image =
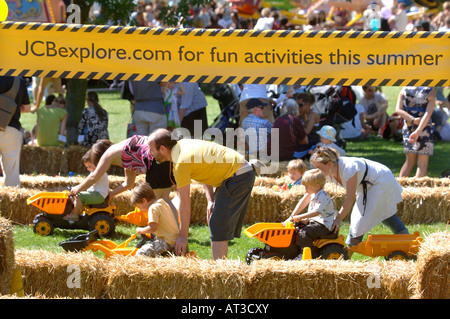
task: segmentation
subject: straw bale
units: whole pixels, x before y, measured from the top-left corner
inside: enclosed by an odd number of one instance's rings
[[[21,187],[29,189],[35,188],[40,190],[49,192],[66,190],[71,187],[75,186],[83,182],[85,175],[76,175],[72,177],[64,176],[60,175],[54,176],[49,176],[41,174],[39,175],[21,175]],[[124,176],[108,175],[110,189],[113,189],[119,186],[125,180]],[[145,181],[145,175],[142,174],[137,176],[136,183],[140,182]]]
[[[20,224],[30,224],[36,214],[40,213],[39,209],[26,205],[26,199],[36,194],[40,191],[61,191],[72,185],[76,185],[82,181],[82,177],[45,177],[41,175],[36,177],[25,176],[23,183],[24,187],[20,188],[0,187],[0,215]],[[450,187],[406,187],[403,191],[403,201],[399,206],[398,214],[404,223],[411,224],[450,222]],[[254,186],[246,216],[246,223],[263,222],[280,222],[289,216],[294,208],[305,192],[303,186],[297,186],[287,190],[277,189],[261,186]],[[191,224],[205,224],[207,202],[203,186],[194,182],[191,186]],[[116,215],[122,215],[134,210],[129,200],[131,192],[127,191],[116,196],[110,202],[117,207]],[[330,195],[337,210],[341,207],[346,195],[344,189],[336,185],[327,183],[324,190]],[[110,185],[113,189],[123,182],[123,177],[112,175],[110,179]],[[140,175],[138,181],[146,179]]]
[[[450,279],[449,275],[450,253],[450,232],[448,231],[434,233],[425,238],[418,255],[416,267],[416,271],[413,278],[413,284],[415,291],[414,298],[429,299],[448,299],[450,296]]]
[[[421,188],[405,187],[402,194],[403,201],[399,206],[398,214],[404,223],[409,224],[424,224],[438,222],[443,222],[448,223],[450,220],[450,187],[421,187]]]
[[[115,256],[108,259],[108,279],[104,298],[122,298],[195,299],[243,299],[246,295],[246,288],[245,275],[247,266],[239,261],[223,260],[216,261],[193,258],[179,257],[151,258],[139,256],[129,257]]]
[[[20,170],[22,174],[45,174],[49,175],[62,174],[67,174],[70,172],[77,174],[86,174],[88,173],[81,159],[89,148],[77,145],[68,147],[48,147],[28,146],[26,145],[22,148],[20,164]],[[108,172],[114,175],[124,176],[123,168],[112,166]]]
[[[409,298],[408,286],[412,275],[413,264],[409,264],[410,268],[397,263],[385,263],[377,261],[365,262],[357,262],[338,260],[275,261],[271,260],[263,260],[252,263],[249,276],[248,298],[261,299],[355,299]],[[395,275],[401,271],[403,275]]]
[[[10,293],[11,286],[14,267],[14,241],[13,236],[12,225],[10,221],[4,218],[0,218],[0,295]]]
[[[101,298],[105,283],[104,266],[102,260],[89,253],[57,253],[41,250],[20,250],[15,253],[16,267],[21,270],[23,278],[24,293],[30,295],[42,294],[49,298],[58,297],[84,298],[88,297],[93,298]]]

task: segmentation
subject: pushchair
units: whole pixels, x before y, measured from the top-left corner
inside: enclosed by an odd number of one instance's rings
[[[217,128],[224,133],[227,128],[235,128],[239,127],[239,100],[236,96],[231,87],[227,84],[216,84],[212,89],[212,97],[218,100],[221,112],[214,120],[210,128]]]

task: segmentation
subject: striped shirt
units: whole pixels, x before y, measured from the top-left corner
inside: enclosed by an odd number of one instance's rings
[[[148,136],[135,135],[129,138],[123,148],[122,155],[122,164],[124,168],[132,170],[137,174],[145,174],[150,168],[153,157],[150,153],[150,149],[148,143]]]

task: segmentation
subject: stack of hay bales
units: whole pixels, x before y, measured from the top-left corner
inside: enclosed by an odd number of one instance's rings
[[[23,276],[23,284],[25,293],[29,295],[43,295],[49,298],[67,297],[74,298],[82,298],[86,297],[97,298],[101,298],[105,285],[105,270],[103,261],[91,254],[83,253],[57,253],[41,250],[21,250],[16,252],[16,266],[20,269]]]
[[[17,251],[15,258],[16,266],[24,276],[24,290],[26,295],[40,295],[49,298],[166,298],[189,299],[324,299],[401,299],[418,298],[449,299],[449,292],[450,232],[439,232],[426,237],[419,253],[417,262],[409,261],[378,261],[356,262],[340,260],[322,260],[284,261],[266,260],[256,261],[249,265],[233,260],[224,260],[216,261],[182,257],[149,258],[138,256],[127,257],[118,255],[105,260],[96,257],[89,253],[57,253],[45,251]]]
[[[450,275],[449,271],[450,259],[450,232],[446,231],[432,234],[427,237],[420,249],[416,266],[416,272],[413,279],[415,287],[415,294],[414,298],[431,299],[449,299],[450,295]]]
[[[247,266],[239,261],[225,260],[215,261],[181,257],[161,258],[150,258],[138,256],[131,258],[123,258],[117,255],[117,258],[111,258],[108,262],[108,277],[105,293],[105,298],[126,298],[201,299],[242,299],[246,298],[246,280]]]
[[[12,225],[10,221],[4,218],[0,217],[0,295],[4,295],[10,293],[13,274],[15,262],[14,255],[15,257],[14,248],[14,241],[13,236]]]
[[[403,195],[403,201],[399,206],[399,216],[405,223],[410,224],[441,222],[450,222],[450,191],[448,179],[422,179],[426,185],[440,185],[433,187],[404,187]],[[281,178],[259,177],[255,183],[249,205],[245,222],[250,224],[257,222],[280,222],[285,220],[292,212],[298,202],[305,193],[303,186],[297,186],[287,190],[271,187],[286,185],[286,178]],[[54,177],[38,176],[29,176],[25,175],[22,179],[23,188],[0,187],[0,215],[20,224],[30,224],[36,214],[40,213],[39,209],[26,205],[26,199],[42,191],[62,191],[82,182],[83,177],[77,176],[71,178],[58,176]],[[203,186],[194,182],[191,186],[191,224],[206,224],[206,210],[207,204]],[[130,203],[130,190],[115,196],[110,202],[117,207],[117,215],[123,215],[135,209]],[[341,207],[346,195],[344,189],[334,184],[327,183],[324,190],[331,196],[337,210]],[[125,180],[123,176],[109,175],[111,190],[116,187]],[[144,175],[138,175],[137,182],[146,180]],[[403,180],[404,185],[412,185],[411,179]],[[176,195],[175,191],[172,196]]]
[[[61,174],[66,175],[70,172],[77,174],[87,174],[88,172],[81,159],[82,157],[90,148],[82,146],[58,147],[44,147],[28,146],[26,145],[22,147],[20,166],[20,172],[23,174],[36,174],[59,175]],[[108,172],[114,175],[124,175],[123,168],[113,166]]]
[[[409,290],[410,280],[414,273],[414,267],[413,262],[384,262],[373,261],[364,263],[339,260],[326,261],[322,260],[288,261],[281,262],[267,260],[255,263],[249,270],[249,299],[289,299],[293,298],[306,299],[359,299],[363,298],[374,299],[408,299],[411,295]]]

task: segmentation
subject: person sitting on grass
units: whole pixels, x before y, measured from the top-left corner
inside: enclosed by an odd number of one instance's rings
[[[331,228],[337,213],[333,202],[329,196],[324,190],[324,186],[326,182],[326,176],[317,169],[307,170],[302,179],[302,183],[305,187],[306,193],[298,203],[290,217],[284,223],[288,221],[294,222],[301,225],[294,244],[301,249],[301,253],[296,258],[296,260],[301,260],[304,247],[312,248],[314,240],[322,236],[328,235],[332,232]],[[308,206],[308,211],[303,214],[299,213]]]
[[[292,182],[292,186],[294,186],[301,185],[302,181],[302,178],[306,170],[306,165],[302,159],[294,159],[296,160],[291,160],[288,164],[287,169],[289,176]]]
[[[109,182],[108,177],[106,173],[104,173],[97,182],[88,189],[77,194],[74,198],[74,208],[73,212],[67,215],[63,218],[67,220],[78,220],[81,214],[82,209],[83,205],[96,205],[104,203],[109,193]],[[88,171],[92,174],[95,170],[98,163],[98,159],[93,158],[91,150],[88,150],[82,158],[82,160]]]
[[[131,198],[131,204],[136,207],[142,212],[148,212],[148,225],[144,227],[139,227],[135,230],[137,235],[147,235],[153,234],[157,236],[154,239],[145,243],[135,254],[149,257],[153,257],[166,253],[173,252],[176,241],[179,235],[179,229],[176,218],[168,204],[162,199],[156,199],[155,194],[149,184],[144,182],[138,184],[132,191]]]

